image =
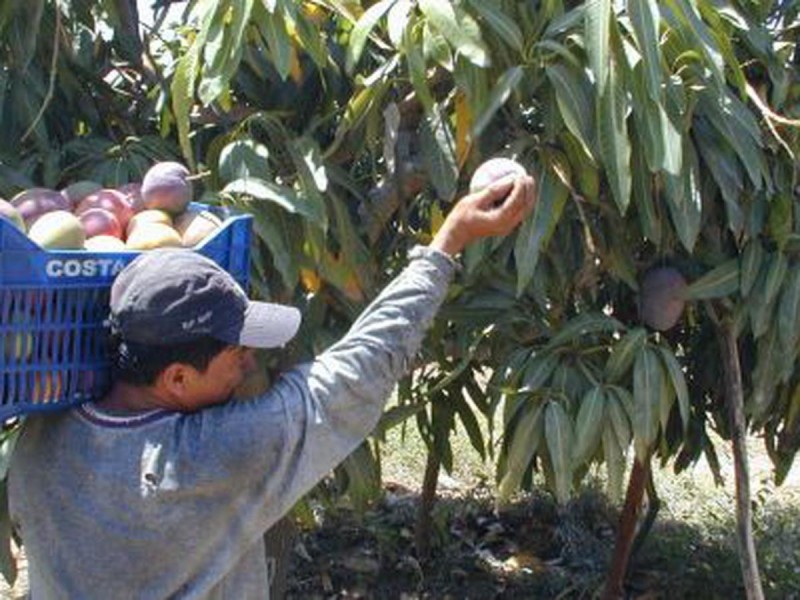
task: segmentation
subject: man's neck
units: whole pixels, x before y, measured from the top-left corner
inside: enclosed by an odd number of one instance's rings
[[[106,411],[116,413],[137,413],[160,409],[174,410],[174,407],[151,387],[147,386],[137,386],[122,382],[117,382],[113,386],[109,394],[98,403],[98,407]]]

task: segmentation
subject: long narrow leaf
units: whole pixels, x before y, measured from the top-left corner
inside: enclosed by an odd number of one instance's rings
[[[603,428],[606,426],[605,415],[606,395],[602,387],[594,387],[581,400],[575,426],[576,443],[573,456],[574,464],[580,465],[588,461],[595,452],[600,441]]]
[[[546,67],[546,73],[554,88],[561,115],[568,129],[579,141],[588,155],[592,156],[593,141],[595,128],[593,115],[591,89],[589,82],[586,77],[581,71],[563,64],[554,64]]]
[[[572,450],[575,439],[572,422],[569,416],[559,402],[549,401],[545,413],[545,436],[550,457],[553,467],[555,482],[555,492],[558,502],[562,504],[566,503],[570,495],[573,471]]]
[[[501,499],[506,499],[518,488],[523,476],[540,445],[544,431],[544,405],[540,403],[535,406],[527,407],[513,431],[513,436],[508,448],[506,463],[506,472],[500,483],[498,492]]]
[[[698,279],[688,285],[683,296],[687,299],[692,300],[720,298],[728,296],[736,292],[739,287],[739,267],[738,260],[732,259],[719,265]]]
[[[523,70],[521,66],[513,66],[508,69],[501,75],[493,86],[484,111],[475,119],[472,130],[472,135],[473,139],[479,138],[482,133],[500,108],[505,104],[514,89],[517,87],[523,76]]]
[[[611,60],[611,65],[606,66],[608,84],[598,98],[597,111],[598,139],[604,166],[614,199],[621,214],[625,214],[630,201],[632,181],[630,169],[631,147],[626,124],[626,106],[625,91],[618,77],[618,73]]]
[[[498,3],[488,2],[485,0],[469,0],[469,4],[486,22],[495,32],[500,40],[508,44],[514,49],[519,52],[523,51],[524,41],[522,31],[518,25],[509,14],[502,9]]]
[[[658,434],[658,428],[664,372],[656,353],[645,346],[636,358],[634,366],[633,387],[635,410],[633,417],[633,427],[636,444],[636,453],[638,458],[643,459],[655,441]]]
[[[519,229],[515,242],[514,251],[517,273],[517,295],[521,294],[530,282],[534,275],[540,254],[547,245],[559,221],[568,197],[569,191],[552,171],[546,170],[539,178],[539,198],[532,214],[528,216]]]
[[[346,72],[353,73],[355,67],[359,61],[368,37],[383,16],[392,6],[396,0],[381,0],[368,8],[360,17],[350,33],[350,41],[346,53]]]
[[[588,0],[585,4],[584,20],[586,44],[586,48],[591,69],[595,77],[595,81],[598,96],[603,96],[608,86],[613,87],[613,83],[609,84],[610,42],[611,33],[610,28],[612,16],[612,0]]]
[[[629,0],[628,5],[628,11],[645,67],[648,94],[653,101],[658,102],[661,94],[661,74],[662,70],[660,45],[658,40],[660,15],[656,0]]]
[[[474,19],[461,8],[448,0],[419,0],[418,6],[431,24],[445,37],[455,50],[477,66],[484,67],[489,66],[489,58],[488,51],[482,39],[480,29]]]
[[[684,373],[673,352],[668,348],[661,346],[655,347],[659,353],[671,386],[677,398],[680,413],[684,427],[684,433],[687,430],[690,416],[690,399]]]

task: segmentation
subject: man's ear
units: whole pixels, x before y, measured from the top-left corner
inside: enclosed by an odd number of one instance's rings
[[[186,364],[178,362],[173,362],[166,367],[159,375],[157,379],[157,385],[168,397],[182,399],[186,396],[191,386],[195,372],[193,368]]]

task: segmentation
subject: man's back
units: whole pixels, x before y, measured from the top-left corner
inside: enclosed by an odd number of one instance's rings
[[[30,589],[33,598],[165,598],[169,597],[238,598],[268,598],[268,578],[263,542],[266,512],[251,500],[260,492],[241,493],[242,502],[235,501],[243,487],[253,486],[208,453],[211,448],[202,448],[198,429],[214,425],[200,414],[187,415],[157,411],[127,419],[104,415],[87,406],[65,414],[30,418],[16,448],[9,480],[12,518],[19,523],[37,522],[37,527],[20,531],[30,555],[47,559],[30,562]],[[205,466],[196,470],[187,459],[192,455]]]

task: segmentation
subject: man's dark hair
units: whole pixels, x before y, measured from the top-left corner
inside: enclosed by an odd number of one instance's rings
[[[109,352],[113,379],[134,385],[146,386],[154,384],[159,374],[171,364],[176,363],[187,364],[201,372],[205,371],[212,359],[231,344],[206,336],[187,343],[161,346],[149,344],[140,344],[123,340],[120,335],[112,333],[109,337]]]

